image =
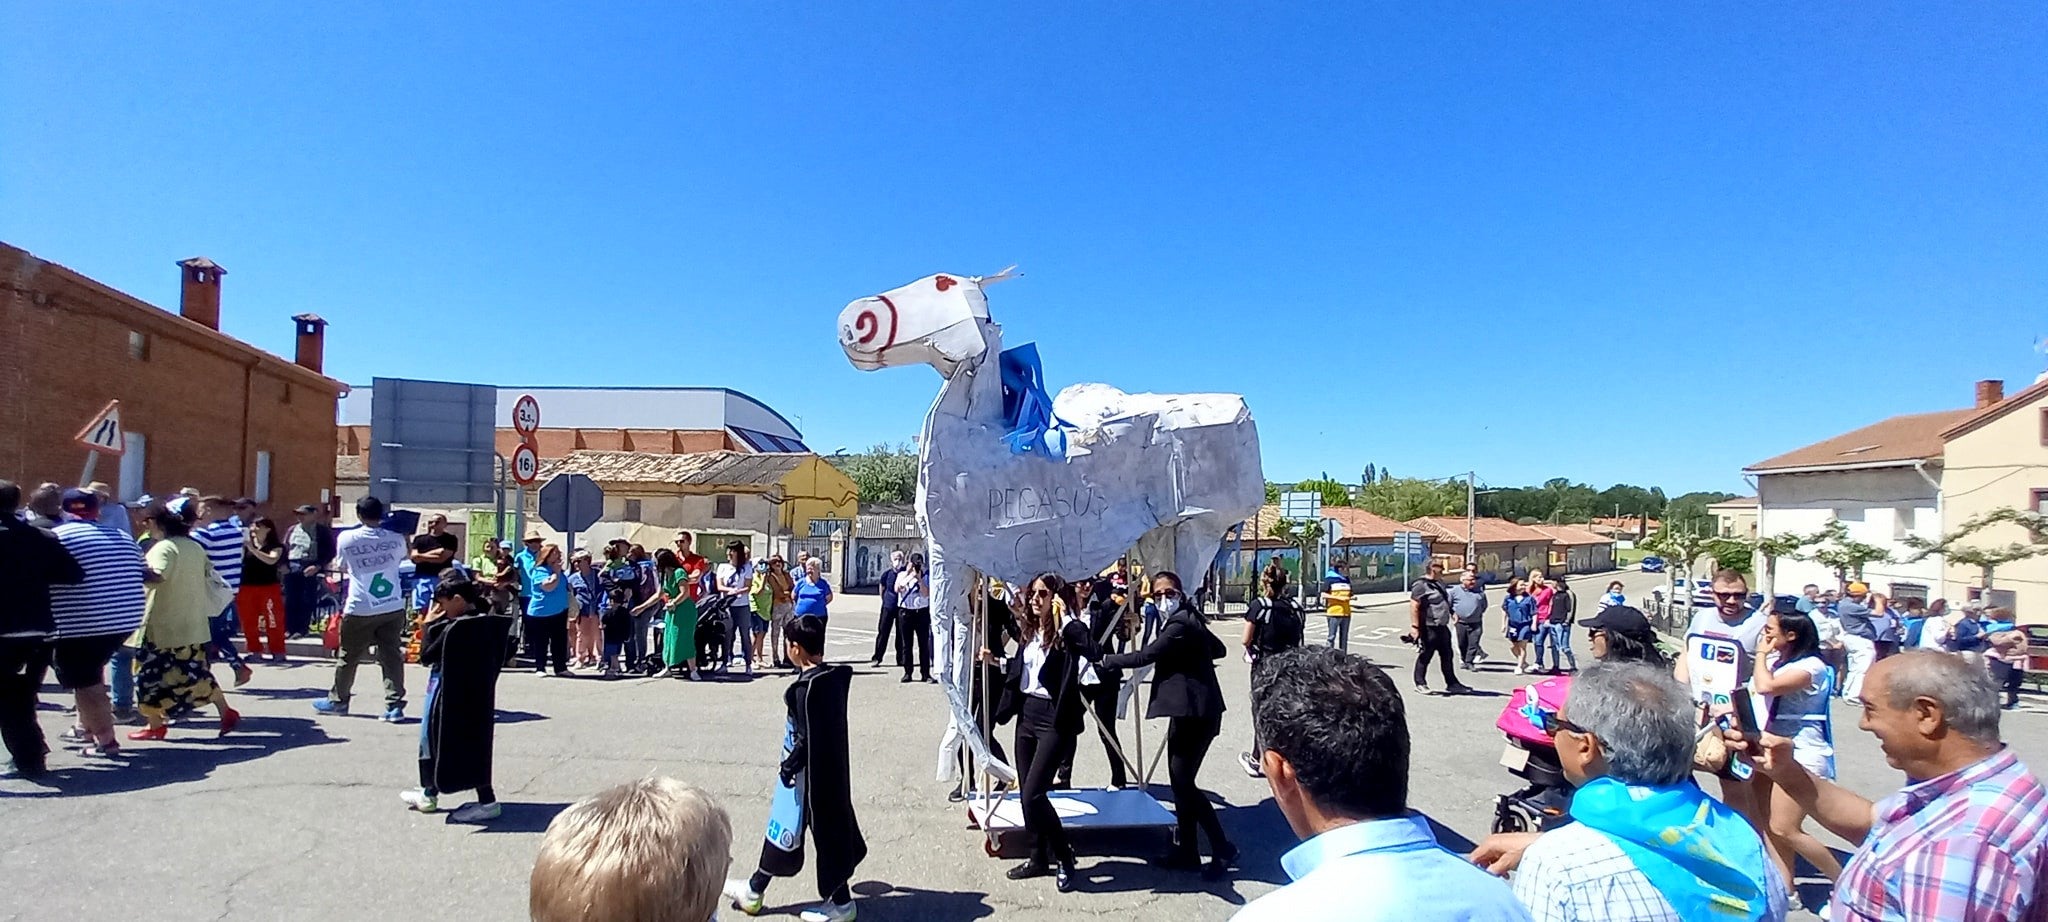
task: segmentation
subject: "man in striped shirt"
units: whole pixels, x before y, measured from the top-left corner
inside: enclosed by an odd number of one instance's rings
[[[1944,652],[1915,650],[1876,662],[1864,680],[1862,727],[1877,736],[1889,764],[1907,774],[1908,786],[1876,804],[1807,772],[1793,758],[1792,741],[1766,733],[1755,747],[1757,766],[1830,831],[1860,845],[1837,880],[1830,917],[1835,922],[1878,920],[1940,920],[1944,922],[2048,922],[2048,791],[2000,740],[1998,692],[1985,670]],[[1730,731],[1730,742],[1741,743],[1741,734]]]
[[[193,529],[191,536],[206,552],[208,559],[231,591],[238,591],[242,581],[243,556],[246,544],[246,531],[232,515],[236,510],[232,501],[220,496],[205,496],[200,501],[200,525]],[[230,602],[228,606],[209,621],[212,640],[208,647],[209,658],[230,664],[236,676],[236,688],[250,681],[251,670],[242,660],[234,639],[239,623],[234,603]]]
[[[79,724],[65,735],[66,742],[80,743],[86,756],[109,756],[118,752],[114,714],[105,679],[105,669],[113,654],[140,625],[143,616],[145,568],[139,545],[117,529],[100,521],[101,503],[96,493],[74,488],[62,494],[64,521],[54,530],[57,537],[85,573],[82,583],[51,586],[51,609],[56,629],[54,664],[58,684],[74,693]]]

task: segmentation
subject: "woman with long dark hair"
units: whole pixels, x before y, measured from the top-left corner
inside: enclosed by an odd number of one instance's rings
[[[286,635],[284,620],[285,609],[280,568],[285,549],[272,520],[267,517],[256,517],[250,523],[245,536],[241,585],[237,590],[235,607],[244,630],[247,651],[251,658],[262,656],[267,650],[272,663],[286,663],[284,646]]]
[[[1085,714],[1079,679],[1083,663],[1098,658],[1094,641],[1085,623],[1077,618],[1078,604],[1071,586],[1057,574],[1045,573],[1034,579],[1027,588],[1019,622],[1022,638],[1017,654],[1007,663],[1004,714],[1016,715],[1015,764],[1021,776],[1020,796],[1024,825],[1035,841],[1030,859],[1006,873],[1010,879],[1018,880],[1054,874],[1059,892],[1071,891],[1077,858],[1049,796],[1059,766],[1071,756],[1083,727]],[[993,652],[983,649],[983,661],[993,661]]]
[[[1228,840],[1208,798],[1195,781],[1212,742],[1219,733],[1225,705],[1214,663],[1228,651],[1186,599],[1180,578],[1169,570],[1152,576],[1150,592],[1153,604],[1164,617],[1157,635],[1139,651],[1102,657],[1102,665],[1129,670],[1153,664],[1156,668],[1146,717],[1168,719],[1167,746],[1169,776],[1178,824],[1177,845],[1163,863],[1166,867],[1190,870],[1201,867],[1206,878],[1220,879],[1236,861],[1239,851]],[[1212,858],[1206,866],[1201,865],[1196,837],[1197,829],[1208,837]]]
[[[1810,616],[1790,604],[1775,607],[1758,642],[1752,682],[1755,691],[1770,703],[1766,731],[1793,740],[1793,758],[1816,777],[1835,777],[1830,705],[1833,670],[1823,659],[1818,629]],[[1806,814],[1789,793],[1760,774],[1756,782],[1768,788],[1758,799],[1769,804],[1766,843],[1785,880],[1792,880],[1793,854],[1804,857],[1831,882],[1839,876],[1842,866],[1831,850],[1802,828]]]

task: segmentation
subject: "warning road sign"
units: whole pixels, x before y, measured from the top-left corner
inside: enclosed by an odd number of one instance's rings
[[[80,445],[94,451],[118,456],[123,453],[125,444],[118,400],[111,400],[95,418],[74,437]]]
[[[522,396],[516,401],[513,412],[513,426],[516,432],[523,437],[530,439],[538,429],[540,418],[540,410],[536,398],[529,394]]]

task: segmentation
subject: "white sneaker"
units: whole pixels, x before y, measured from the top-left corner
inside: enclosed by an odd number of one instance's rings
[[[730,879],[725,884],[723,895],[731,901],[734,908],[749,916],[757,915],[763,907],[763,895],[753,891],[749,879]]]
[[[502,814],[502,805],[496,802],[486,804],[482,803],[472,803],[456,809],[451,816],[452,822],[463,823],[483,823],[500,818]]]
[[[802,911],[799,916],[800,922],[849,922],[856,919],[857,911],[853,901],[843,904],[836,904],[826,901],[815,907]]]
[[[1263,778],[1264,776],[1260,760],[1256,758],[1249,752],[1242,752],[1239,757],[1240,766],[1250,778]]]
[[[433,795],[426,794],[423,789],[417,789],[402,790],[399,795],[400,799],[412,809],[422,813],[430,814],[438,811],[436,799]]]

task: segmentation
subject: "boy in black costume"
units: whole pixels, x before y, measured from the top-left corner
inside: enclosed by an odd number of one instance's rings
[[[816,851],[818,891],[825,902],[800,914],[802,922],[847,922],[857,917],[848,882],[868,851],[853,810],[848,749],[847,712],[851,667],[823,664],[825,623],[813,615],[796,618],[786,627],[787,656],[801,671],[784,695],[789,712],[783,752],[759,867],[750,879],[729,880],[724,893],[746,915],[757,915],[763,907],[763,893],[773,877],[793,876],[802,870],[806,829]]]

